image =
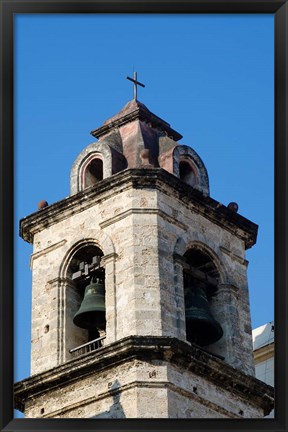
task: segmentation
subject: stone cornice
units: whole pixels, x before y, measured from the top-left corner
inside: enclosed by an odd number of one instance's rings
[[[186,343],[175,338],[166,337],[138,336],[130,336],[93,352],[88,353],[54,368],[31,377],[15,384],[14,390],[15,398],[15,408],[22,411],[26,398],[33,398],[54,388],[58,388],[107,368],[112,368],[117,364],[133,359],[137,359],[145,361],[158,360],[174,364],[205,378],[216,385],[233,393],[253,405],[262,408],[265,416],[273,409],[274,397],[274,388],[251,376],[245,374],[197,347]]]
[[[174,197],[179,200],[190,209],[202,215],[214,223],[223,227],[244,241],[246,248],[250,248],[256,242],[258,226],[242,216],[230,210],[225,206],[208,196],[204,196],[201,192],[186,184],[180,179],[160,168],[139,168],[135,169],[127,169],[101,181],[95,185],[80,192],[55,203],[20,220],[20,236],[25,240],[32,243],[34,234],[57,222],[61,221],[77,212],[83,211],[99,202],[128,189],[155,189]]]

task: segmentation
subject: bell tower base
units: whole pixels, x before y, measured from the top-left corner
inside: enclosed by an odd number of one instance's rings
[[[174,338],[162,337],[131,336],[76,358],[64,364],[26,379],[16,384],[15,389],[16,408],[24,412],[27,418],[183,418],[262,418],[269,413],[273,406],[273,388],[256,379],[232,367],[215,356],[197,347]]]

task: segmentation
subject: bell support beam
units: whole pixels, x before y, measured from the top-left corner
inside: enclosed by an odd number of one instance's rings
[[[206,284],[207,290],[212,293],[216,291],[218,287],[218,283],[219,283],[217,279],[210,276],[206,273],[188,264],[183,256],[176,254],[174,254],[174,258],[181,264],[185,273],[202,282]]]
[[[72,280],[76,280],[81,279],[88,276],[93,272],[100,269],[102,267],[101,262],[101,256],[94,256],[92,259],[92,263],[82,262],[79,263],[79,270],[73,273],[72,276]]]

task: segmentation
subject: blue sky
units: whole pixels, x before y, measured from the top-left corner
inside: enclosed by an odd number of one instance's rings
[[[273,191],[274,185],[273,62],[274,28],[273,15],[35,15],[17,15],[15,19],[15,300],[15,381],[22,379],[30,375],[31,275],[29,264],[32,247],[18,236],[19,220],[37,210],[37,203],[44,198],[50,204],[69,196],[70,170],[75,159],[82,149],[95,140],[89,133],[119,111],[133,96],[133,85],[125,78],[136,70],[140,81],[147,86],[138,90],[138,99],[157,115],[165,120],[184,137],[180,142],[194,148],[206,165],[209,175],[211,197],[226,205],[232,200],[239,204],[239,213],[259,225],[258,243],[247,252],[252,324],[254,328],[274,319],[273,301],[274,287],[273,271],[274,251]]]

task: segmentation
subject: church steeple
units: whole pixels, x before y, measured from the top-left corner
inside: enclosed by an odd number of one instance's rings
[[[20,232],[23,239],[33,244],[31,263],[33,282],[31,365],[32,377],[15,385],[16,407],[24,411],[27,417],[130,418],[258,418],[269,413],[273,405],[273,388],[254,379],[254,370],[245,251],[256,243],[258,226],[236,212],[235,205],[226,207],[210,196],[207,170],[199,155],[190,146],[177,143],[182,136],[168,124],[135,98],[118,113],[92,132],[97,141],[87,146],[76,159],[71,170],[71,196],[45,207],[20,221]],[[95,293],[92,316],[90,301]]]

